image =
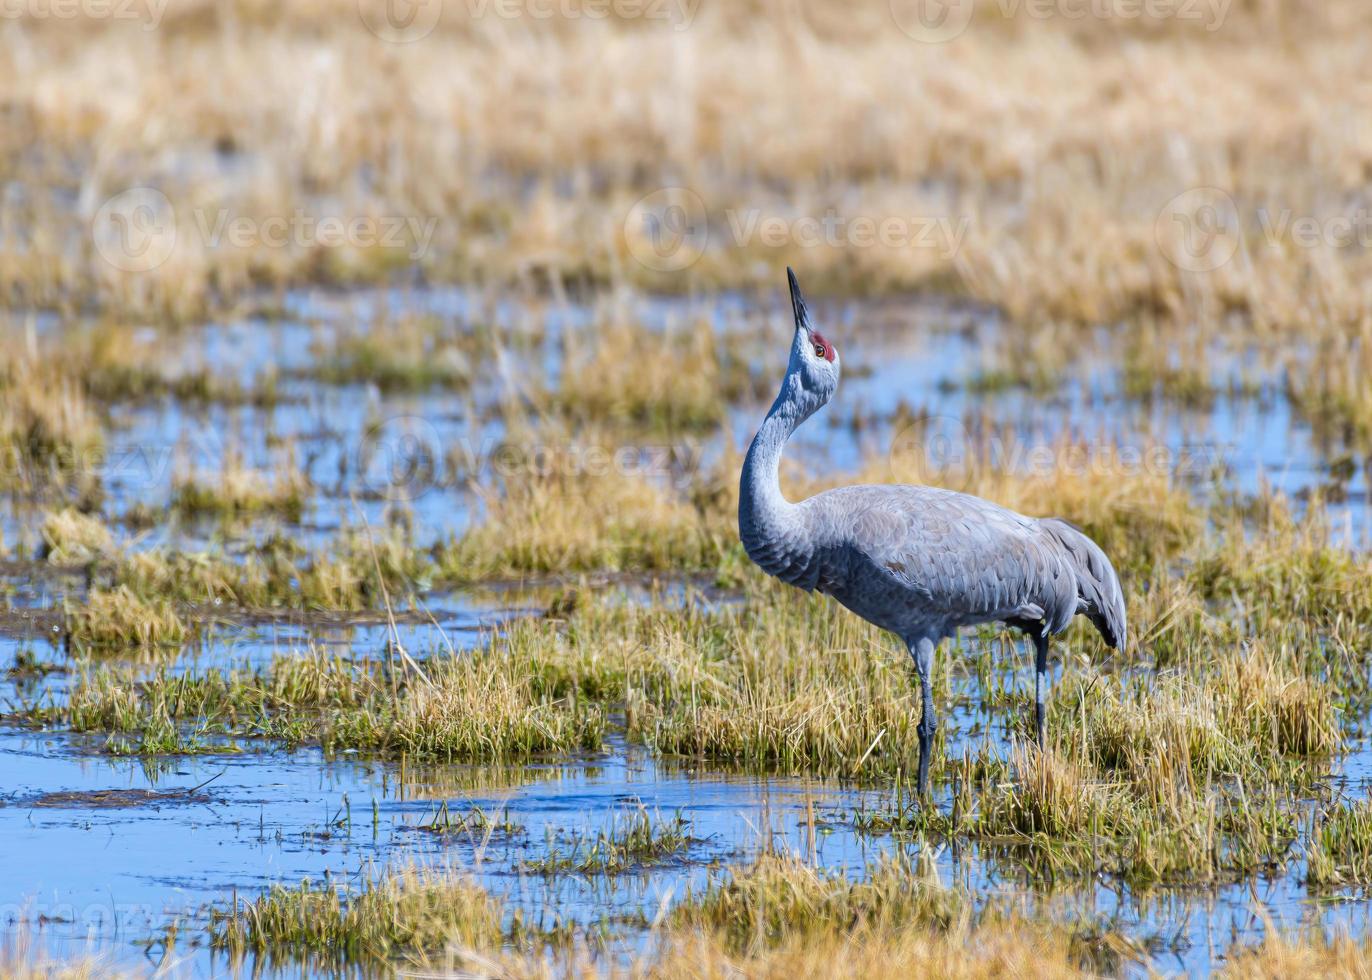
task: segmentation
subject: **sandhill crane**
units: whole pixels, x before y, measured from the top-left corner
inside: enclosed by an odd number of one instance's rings
[[[1119,580],[1108,558],[1088,536],[1063,519],[1031,519],[975,496],[934,487],[911,485],[854,485],[826,491],[794,504],[786,499],[779,486],[779,462],[786,442],[796,428],[830,400],[838,385],[840,362],[834,346],[815,328],[793,272],[787,271],[796,327],[787,372],[779,393],[750,446],[741,472],[739,534],[749,557],[767,573],[799,588],[824,592],[862,618],[901,637],[912,656],[921,687],[919,793],[927,794],[929,753],[937,721],[931,693],[931,674],[936,646],[964,626],[1001,621],[1030,635],[1036,646],[1035,723],[1040,751],[1044,747],[1049,637],[1065,630],[1076,613],[1086,614],[1110,647],[1124,648],[1127,616]]]

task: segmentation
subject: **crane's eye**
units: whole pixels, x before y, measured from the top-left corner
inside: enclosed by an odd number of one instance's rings
[[[825,347],[821,344],[816,344],[814,348],[815,355],[819,358],[825,358],[826,354]]]

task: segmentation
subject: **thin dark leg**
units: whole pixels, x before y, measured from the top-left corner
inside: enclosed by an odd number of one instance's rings
[[[933,737],[937,727],[937,719],[932,696],[931,681],[935,644],[930,639],[919,639],[908,644],[921,685],[922,715],[916,731],[919,737],[920,753],[918,775],[918,792],[922,797],[928,794],[928,770],[931,753]]]
[[[1046,705],[1048,681],[1048,663],[1049,639],[1046,633],[1035,633],[1034,638],[1036,649],[1035,716],[1038,747],[1042,752],[1046,743]]]

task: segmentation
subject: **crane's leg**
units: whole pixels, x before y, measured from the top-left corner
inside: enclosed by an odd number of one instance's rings
[[[1048,666],[1049,638],[1046,632],[1039,633],[1035,632],[1034,639],[1036,650],[1035,704],[1035,716],[1038,748],[1043,752],[1046,742],[1046,706],[1048,682]]]
[[[927,638],[919,638],[908,644],[920,682],[922,702],[922,716],[916,731],[919,737],[920,751],[918,774],[918,791],[921,796],[928,796],[928,770],[931,753],[933,737],[937,727],[937,720],[932,696],[931,679],[935,649],[935,643]]]

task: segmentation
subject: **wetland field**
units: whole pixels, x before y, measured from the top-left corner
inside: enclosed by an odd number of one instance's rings
[[[592,3],[183,0],[50,4],[25,1],[0,10],[0,890],[0,977],[1115,977],[1372,976],[1372,10],[1356,0],[1232,0],[1201,3],[765,0]],[[1130,644],[1115,652],[1082,619],[1053,644],[1046,750],[1034,746],[1034,648],[1011,630],[982,626],[942,646],[933,671],[939,727],[927,799],[915,792],[920,692],[904,645],[822,597],[779,584],[750,563],[738,539],[738,484],[743,452],[779,387],[793,333],[785,267],[804,282],[816,322],[843,355],[838,395],[791,440],[781,478],[790,499],[853,482],[932,483],[1080,525],[1108,553],[1124,583]]]

